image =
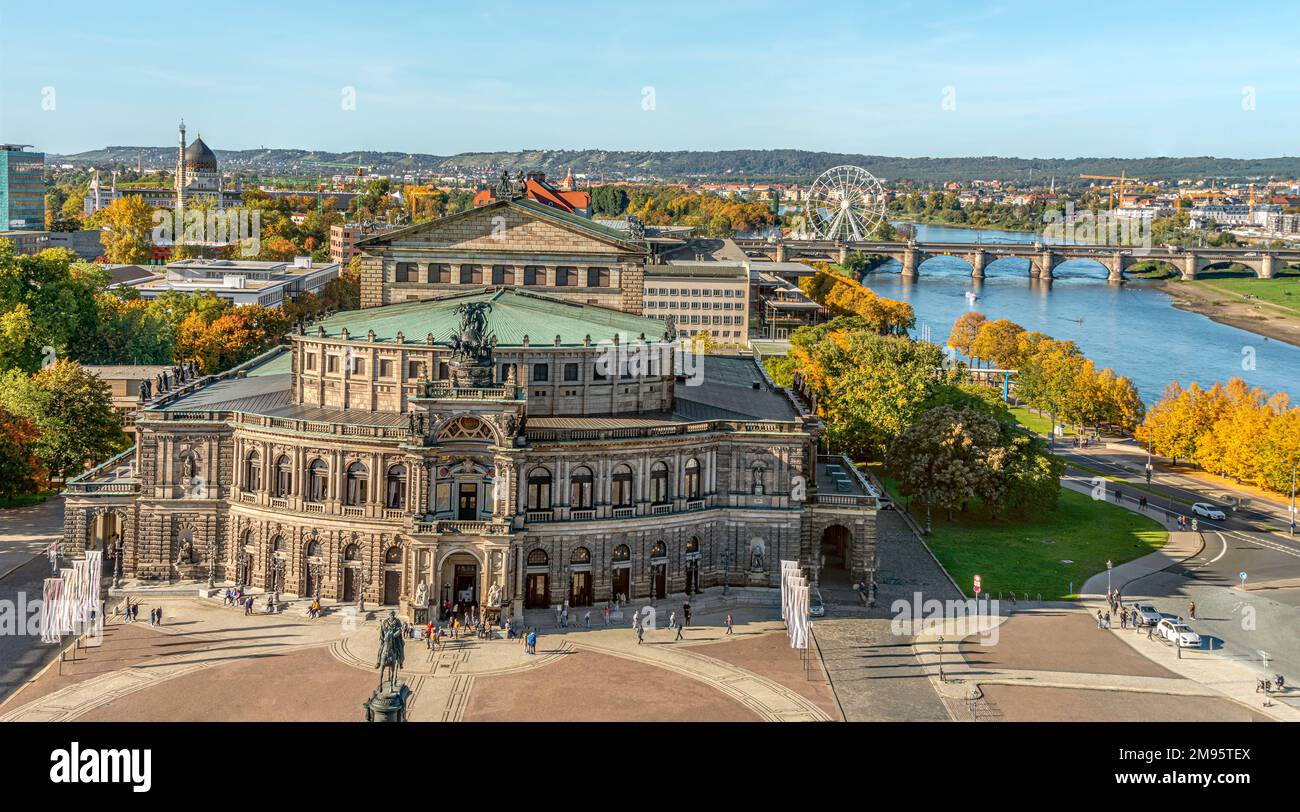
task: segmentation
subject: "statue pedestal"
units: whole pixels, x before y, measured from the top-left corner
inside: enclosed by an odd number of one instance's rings
[[[365,709],[365,720],[369,722],[406,722],[406,707],[411,691],[404,682],[398,681],[395,688],[392,683],[385,682],[381,686],[377,687],[371,697],[362,704]]]
[[[753,587],[762,587],[767,585],[768,581],[768,574],[764,571],[755,571],[751,570],[746,573],[746,585]]]

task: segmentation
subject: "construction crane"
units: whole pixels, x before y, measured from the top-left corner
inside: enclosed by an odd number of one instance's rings
[[[1119,198],[1122,206],[1125,189],[1129,183],[1143,183],[1139,178],[1128,176],[1122,171],[1120,176],[1109,176],[1086,174],[1082,174],[1078,177],[1085,179],[1104,180],[1113,181],[1110,185],[1110,195],[1108,209],[1114,210],[1115,192],[1117,186],[1119,191]]]
[[[302,163],[313,166],[334,168],[355,169],[355,176],[357,184],[359,185],[366,172],[366,167],[362,167],[359,155],[356,164],[337,162],[306,160],[302,161]],[[323,191],[323,173],[319,173],[318,178],[318,191]]]

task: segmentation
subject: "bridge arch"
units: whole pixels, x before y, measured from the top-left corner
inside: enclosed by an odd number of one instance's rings
[[[1105,280],[1109,279],[1114,275],[1110,265],[1103,257],[1070,257],[1061,260],[1054,267],[1052,271],[1053,278],[1095,279]]]

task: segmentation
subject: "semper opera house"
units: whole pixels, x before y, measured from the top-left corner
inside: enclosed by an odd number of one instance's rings
[[[779,587],[781,559],[798,559],[813,578],[875,582],[877,488],[842,457],[817,454],[821,423],[799,394],[774,385],[753,357],[683,354],[670,321],[641,316],[643,273],[654,256],[638,223],[614,230],[526,199],[509,196],[490,205],[361,240],[362,309],[329,316],[286,338],[287,344],[232,370],[198,379],[148,401],[133,413],[137,446],[68,483],[62,549],[74,559],[87,549],[104,549],[111,572],[128,587],[188,583],[392,606],[418,622],[429,604],[446,600],[508,610],[662,598],[719,587]]]

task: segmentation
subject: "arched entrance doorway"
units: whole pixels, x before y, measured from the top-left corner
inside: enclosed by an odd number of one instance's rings
[[[631,563],[630,548],[625,544],[620,544],[614,549],[612,557],[612,598],[623,604],[627,603],[630,596],[630,583]]]
[[[546,551],[540,548],[535,548],[529,552],[526,561],[526,575],[525,608],[549,608],[549,557]]]
[[[685,561],[686,583],[685,590],[688,595],[700,592],[700,581],[699,577],[701,552],[699,538],[692,536],[687,542],[685,550]]]
[[[819,560],[819,581],[849,583],[850,573],[852,536],[848,528],[837,524],[824,529],[821,538]]]
[[[272,554],[271,565],[267,577],[266,590],[277,594],[284,591],[286,568],[286,561],[285,542],[282,536],[277,534],[271,542]]]
[[[381,601],[383,605],[395,605],[400,601],[402,571],[403,551],[401,545],[393,545],[386,550],[384,556],[383,588]]]
[[[254,558],[256,551],[253,531],[249,529],[244,531],[241,541],[241,546],[237,554],[236,565],[236,586],[240,588],[246,587],[252,584],[253,573],[252,573]]]
[[[591,553],[587,547],[577,547],[572,552],[570,558],[571,573],[570,578],[569,603],[574,607],[592,606],[592,595]]]
[[[654,598],[659,599],[665,598],[667,593],[667,578],[666,574],[667,566],[667,549],[664,541],[658,541],[651,547],[650,560],[652,583],[652,594]]]
[[[481,597],[479,593],[480,577],[480,561],[471,553],[463,551],[450,553],[442,561],[439,580],[442,585],[443,600],[459,605],[462,612],[468,607],[480,605]]]
[[[116,549],[123,536],[125,523],[123,515],[115,510],[109,510],[95,515],[87,527],[87,535],[85,545],[86,551],[97,550],[103,551],[105,560],[112,560],[116,553]]]
[[[312,539],[306,544],[304,560],[304,575],[303,594],[316,598],[320,597],[324,576],[324,563],[321,544],[317,539]]]
[[[361,588],[360,577],[361,570],[360,553],[358,545],[350,543],[345,549],[343,555],[343,578],[342,601],[347,602],[356,602]]]

